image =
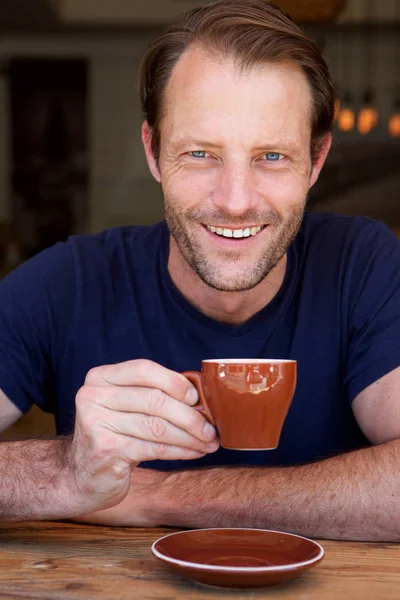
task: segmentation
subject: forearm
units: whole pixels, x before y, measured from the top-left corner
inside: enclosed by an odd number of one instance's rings
[[[11,441],[0,442],[0,521],[17,521],[33,519],[39,520],[67,518],[80,511],[73,496],[72,475],[67,467],[69,438],[58,438],[58,439]]]
[[[392,442],[342,455],[319,462],[295,467],[273,468],[220,468],[192,471],[176,472],[168,476],[161,485],[155,499],[164,525],[193,528],[214,527],[251,527],[276,529],[313,537],[340,539],[385,541],[400,541],[400,439]]]

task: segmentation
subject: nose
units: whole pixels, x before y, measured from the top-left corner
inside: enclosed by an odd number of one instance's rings
[[[255,177],[250,165],[240,164],[236,161],[230,164],[224,164],[221,170],[213,196],[213,202],[216,207],[233,216],[239,216],[256,207],[257,203],[257,193],[255,187]]]

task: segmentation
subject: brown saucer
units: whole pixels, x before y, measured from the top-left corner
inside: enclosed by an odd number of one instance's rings
[[[167,535],[153,543],[152,552],[156,557],[184,576],[201,583],[214,586],[235,588],[240,587],[255,587],[272,585],[288,580],[321,561],[324,556],[324,549],[316,542],[298,535],[268,530],[232,528],[219,528],[184,531]]]

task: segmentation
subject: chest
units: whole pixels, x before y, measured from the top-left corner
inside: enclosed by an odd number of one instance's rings
[[[202,360],[207,358],[230,357],[290,358],[298,361],[298,380],[295,396],[282,436],[282,447],[292,448],[294,442],[299,450],[308,438],[317,439],[334,422],[349,418],[342,380],[343,363],[342,358],[343,335],[340,320],[333,309],[319,303],[319,315],[316,306],[305,305],[300,296],[283,309],[276,312],[239,334],[233,331],[222,331],[205,325],[179,309],[166,305],[157,307],[152,303],[126,307],[121,311],[121,304],[113,310],[98,306],[89,313],[91,317],[75,322],[58,372],[57,383],[57,405],[55,411],[60,432],[69,433],[73,428],[75,413],[75,395],[84,382],[87,372],[95,366],[145,358],[176,371],[200,370]]]

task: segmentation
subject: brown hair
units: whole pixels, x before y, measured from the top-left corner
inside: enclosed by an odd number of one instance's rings
[[[163,95],[174,67],[183,53],[193,44],[202,44],[217,51],[224,56],[233,57],[240,70],[249,69],[257,65],[270,62],[291,62],[299,66],[306,75],[311,89],[313,102],[311,155],[313,160],[318,156],[321,136],[332,129],[336,93],[329,74],[328,68],[319,48],[291,19],[287,14],[265,0],[224,0],[190,11],[182,15],[159,36],[152,41],[147,48],[141,62],[138,79],[139,92],[143,111],[146,119],[153,131],[152,150],[157,160],[160,153],[160,124],[162,117]]]

